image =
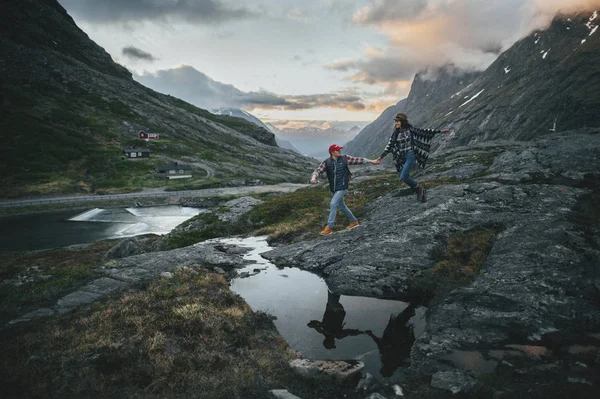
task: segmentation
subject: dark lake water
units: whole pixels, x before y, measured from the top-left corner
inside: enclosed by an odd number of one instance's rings
[[[0,217],[0,250],[13,250],[17,251],[46,249],[84,243],[88,243],[107,238],[121,238],[150,233],[159,234],[165,234],[184,221],[204,211],[198,208],[175,206],[159,206],[161,207],[108,208],[110,209],[95,208],[84,212],[72,210],[23,215]]]
[[[423,333],[425,326],[425,308],[414,308],[404,302],[371,298],[340,295],[330,292],[324,280],[314,274],[295,268],[278,268],[259,254],[270,250],[265,237],[252,237],[245,239],[228,239],[219,241],[254,249],[244,257],[255,262],[240,271],[253,273],[255,269],[261,269],[260,273],[244,278],[235,278],[231,284],[232,290],[242,296],[253,309],[262,311],[276,317],[275,325],[292,348],[302,353],[304,357],[317,360],[337,360],[356,359],[364,362],[366,371],[379,378],[390,377],[398,368],[406,366],[414,339]]]

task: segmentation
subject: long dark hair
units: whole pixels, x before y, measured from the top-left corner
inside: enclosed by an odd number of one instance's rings
[[[412,125],[407,121],[409,120],[404,120],[400,119],[401,125],[401,129],[408,129],[412,127]]]

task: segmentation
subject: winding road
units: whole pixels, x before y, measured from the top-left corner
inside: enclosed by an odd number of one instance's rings
[[[18,207],[49,204],[74,203],[95,201],[116,200],[144,198],[171,197],[205,197],[229,195],[234,195],[255,194],[269,192],[292,192],[309,186],[309,184],[282,183],[273,185],[251,186],[215,188],[196,190],[165,192],[143,193],[135,193],[104,195],[81,196],[59,197],[18,200],[0,201],[0,208]]]

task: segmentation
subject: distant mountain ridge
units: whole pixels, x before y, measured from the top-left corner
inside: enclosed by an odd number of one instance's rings
[[[343,130],[338,128],[332,127],[325,129],[307,126],[300,128],[288,128],[278,129],[277,136],[284,138],[292,143],[302,153],[306,155],[318,158],[322,158],[328,155],[328,147],[332,144],[344,145],[356,135],[352,130]]]
[[[237,108],[221,108],[219,109],[213,110],[213,113],[220,115],[224,115],[241,118],[246,120],[274,134],[277,145],[282,148],[291,150],[299,154],[302,154],[299,150],[294,147],[292,143],[277,136],[278,131],[275,127],[270,124],[266,124],[258,118],[251,114],[241,109]]]
[[[596,12],[573,15],[557,15],[547,30],[537,31],[519,41],[499,56],[497,60],[483,72],[465,75],[461,85],[457,85],[448,72],[442,70],[435,81],[426,82],[419,73],[413,83],[409,96],[394,107],[390,107],[375,121],[364,129],[354,140],[347,144],[346,149],[361,155],[377,155],[383,148],[393,129],[391,119],[396,112],[406,112],[411,122],[418,126],[434,128],[450,127],[456,130],[456,134],[435,139],[433,150],[494,139],[528,140],[547,134],[557,120],[556,130],[560,131],[579,128],[600,126],[600,34],[597,30],[599,19]]]

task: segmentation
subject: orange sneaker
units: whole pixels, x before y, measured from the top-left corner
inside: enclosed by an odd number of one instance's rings
[[[357,221],[353,222],[351,222],[347,227],[347,228],[345,229],[350,230],[359,226],[360,226],[359,222]]]
[[[328,235],[333,233],[333,230],[327,225],[320,233],[320,235]]]

